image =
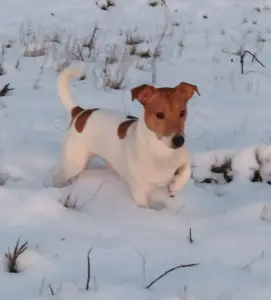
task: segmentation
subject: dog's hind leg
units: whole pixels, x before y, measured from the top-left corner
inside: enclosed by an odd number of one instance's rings
[[[82,140],[70,137],[66,139],[63,147],[61,156],[60,163],[56,172],[53,177],[53,185],[57,187],[62,186],[67,184],[84,170],[89,159],[91,156],[86,146],[82,144]]]

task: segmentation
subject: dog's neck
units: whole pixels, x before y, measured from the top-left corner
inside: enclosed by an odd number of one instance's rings
[[[159,160],[164,159],[162,160],[174,158],[178,155],[178,150],[172,149],[168,147],[164,144],[158,139],[156,134],[149,129],[146,124],[144,119],[144,115],[138,120],[137,125],[136,132],[138,143],[139,146],[140,144],[140,149],[145,149],[142,151],[145,151],[151,158]]]

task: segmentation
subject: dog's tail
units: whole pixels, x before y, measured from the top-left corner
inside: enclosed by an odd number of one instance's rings
[[[57,84],[58,94],[62,103],[66,108],[69,112],[70,111],[76,106],[70,92],[69,87],[69,83],[72,79],[76,78],[80,78],[82,76],[82,72],[79,69],[71,68],[72,67],[64,69],[58,76]]]

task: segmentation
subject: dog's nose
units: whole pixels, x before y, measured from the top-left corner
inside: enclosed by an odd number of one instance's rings
[[[176,135],[172,138],[172,142],[173,148],[177,149],[178,148],[182,147],[185,141],[184,137],[181,135]]]

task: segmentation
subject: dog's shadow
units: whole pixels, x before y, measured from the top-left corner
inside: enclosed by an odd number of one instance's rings
[[[90,160],[89,159],[85,168],[85,170],[98,169],[110,169],[110,166],[106,163],[107,162],[100,157],[98,156],[92,156]]]
[[[155,211],[160,211],[164,209],[168,208],[164,202],[160,201],[150,201],[149,206],[150,204],[150,209],[157,210]]]

